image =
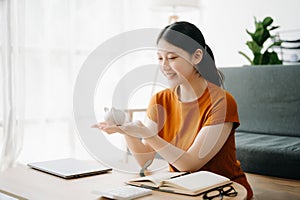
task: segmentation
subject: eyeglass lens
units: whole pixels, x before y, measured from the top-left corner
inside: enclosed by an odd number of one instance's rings
[[[213,200],[221,199],[219,200],[223,199],[223,196],[227,196],[232,197],[237,196],[237,193],[235,189],[231,186],[225,186],[225,187],[214,189],[216,190],[209,191],[204,194],[203,197],[204,200],[210,200],[215,199]]]

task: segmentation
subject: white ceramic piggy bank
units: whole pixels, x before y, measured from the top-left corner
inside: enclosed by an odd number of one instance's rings
[[[113,107],[110,109],[106,107],[104,109],[105,113],[104,116],[104,120],[111,125],[121,125],[125,123],[126,121],[126,115],[124,111],[117,109]]]

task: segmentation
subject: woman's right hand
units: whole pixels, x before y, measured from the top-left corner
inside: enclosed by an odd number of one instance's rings
[[[135,122],[131,122],[123,124],[122,126],[118,125],[112,125],[107,122],[101,122],[92,126],[93,128],[97,128],[104,131],[109,134],[116,133],[116,132],[130,136],[138,138],[148,138],[157,135],[157,133],[155,132],[153,132],[141,122],[139,121],[133,121]]]
[[[116,125],[111,125],[107,122],[100,122],[91,126],[93,128],[97,128],[106,132],[106,133],[111,134],[118,132],[120,133],[120,128]]]

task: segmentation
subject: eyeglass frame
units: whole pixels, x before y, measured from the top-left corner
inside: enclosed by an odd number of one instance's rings
[[[215,188],[204,193],[203,194],[203,200],[211,200],[217,197],[221,197],[222,200],[224,196],[233,197],[237,196],[238,193],[232,185],[226,185],[221,187]],[[209,197],[207,195],[211,192],[213,192],[214,191],[218,191],[219,193],[220,194]],[[229,189],[225,191],[224,192],[224,188],[227,188],[225,187],[229,187]]]

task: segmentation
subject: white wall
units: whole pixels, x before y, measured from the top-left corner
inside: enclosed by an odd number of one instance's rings
[[[254,15],[258,20],[262,20],[265,16],[271,16],[274,20],[274,25],[278,25],[281,27],[275,31],[282,31],[298,29],[300,34],[300,25],[299,21],[300,17],[300,11],[299,13],[300,4],[300,0],[247,0],[249,1],[241,0],[201,0],[201,7],[199,11],[180,14],[180,20],[187,20],[198,25],[206,38],[207,42],[213,50],[216,58],[217,67],[239,66],[249,64],[247,60],[237,52],[241,50],[247,54],[252,55],[245,43],[251,38],[246,32],[247,28],[250,32],[254,31]],[[151,11],[149,7],[149,2],[152,0],[127,0],[126,4],[127,10],[124,21],[127,25],[127,29],[150,27],[155,27],[162,28],[167,24],[169,13],[159,13]],[[138,5],[139,9],[130,9],[136,6]]]

